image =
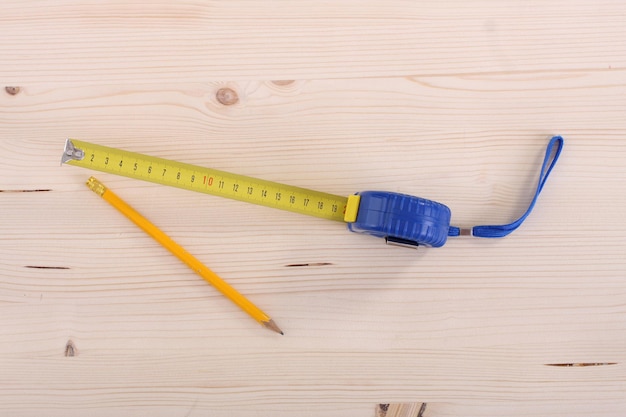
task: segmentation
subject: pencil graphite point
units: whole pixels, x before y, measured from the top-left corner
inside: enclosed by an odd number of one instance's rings
[[[263,326],[282,335],[284,335],[283,331],[280,329],[272,319],[270,319],[270,320],[266,322],[262,322]]]

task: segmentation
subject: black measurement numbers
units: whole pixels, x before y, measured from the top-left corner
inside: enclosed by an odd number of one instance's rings
[[[281,191],[274,191],[271,196],[267,188],[250,185],[241,188],[239,183],[234,182],[227,191],[226,186],[226,181],[222,179],[215,180],[213,176],[204,175],[202,181],[202,185],[207,188],[211,188],[215,186],[218,190],[233,195],[245,195],[253,198],[256,192],[261,201],[278,203],[283,201],[291,206],[295,206],[299,204],[308,210],[312,208],[322,211],[326,208],[325,202],[321,200],[313,201],[308,197],[300,198],[296,195],[292,194],[286,194]],[[146,168],[142,168],[142,163],[134,162],[132,166],[132,174],[144,172],[151,176],[154,172],[154,168],[152,164],[148,162]],[[117,166],[120,170],[124,168],[124,160],[122,157],[116,165],[113,159],[108,154],[103,160],[105,169]],[[162,179],[170,178],[173,174],[169,174],[168,168],[161,167],[159,172],[155,174]],[[179,169],[175,175],[175,180],[178,182],[185,178],[183,174]],[[193,172],[188,178],[191,184],[196,184],[196,176]],[[91,153],[89,159],[91,163],[98,162],[95,153]],[[331,204],[330,208],[332,213],[336,213],[338,209],[338,204]]]

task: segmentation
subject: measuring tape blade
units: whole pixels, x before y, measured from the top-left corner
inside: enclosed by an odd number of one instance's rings
[[[104,146],[74,139],[67,139],[63,156],[62,163],[160,184],[237,200],[322,218],[343,222],[348,198],[340,196],[241,175],[213,169]]]

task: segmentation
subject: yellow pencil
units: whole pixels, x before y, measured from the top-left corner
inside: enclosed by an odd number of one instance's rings
[[[109,190],[95,178],[91,177],[87,182],[88,187],[122,213],[143,230],[187,265],[195,272],[211,284],[242,309],[265,327],[282,335],[283,333],[271,318],[222,279],[179,245],[168,236],[122,200],[116,194]]]

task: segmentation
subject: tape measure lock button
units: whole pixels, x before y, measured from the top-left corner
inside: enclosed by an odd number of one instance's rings
[[[399,242],[404,246],[414,246],[423,245],[433,247],[443,246],[446,242],[450,225],[451,212],[448,207],[440,203],[422,198],[404,194],[381,191],[365,191],[357,194],[360,198],[356,220],[348,223],[348,229],[353,232],[366,234],[386,239],[387,243],[392,244]]]

